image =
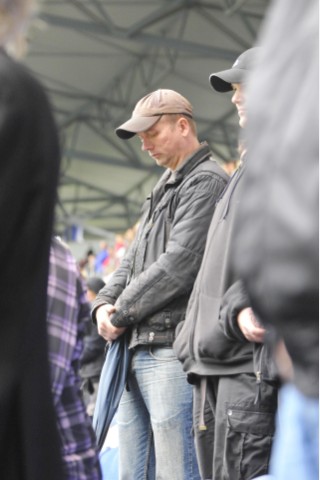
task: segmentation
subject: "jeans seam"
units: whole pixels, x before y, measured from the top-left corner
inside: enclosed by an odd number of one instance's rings
[[[149,427],[149,431],[148,436],[146,461],[144,471],[144,480],[148,480],[148,474],[150,459],[151,450],[152,446],[152,436],[153,438],[152,427],[150,423]]]

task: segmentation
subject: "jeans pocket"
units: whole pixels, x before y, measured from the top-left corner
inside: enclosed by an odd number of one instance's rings
[[[251,406],[228,405],[227,410],[227,427],[225,443],[225,470],[223,478],[231,480],[249,480],[268,472],[269,463],[273,438],[275,429],[275,417],[274,413],[254,410]]]
[[[154,346],[149,348],[149,355],[155,360],[159,362],[166,362],[177,361],[177,358],[174,352],[172,347],[158,347]]]

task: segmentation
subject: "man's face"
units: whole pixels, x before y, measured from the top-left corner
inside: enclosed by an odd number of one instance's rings
[[[141,149],[148,152],[158,165],[173,170],[175,170],[179,164],[181,159],[179,154],[180,150],[181,135],[180,122],[182,118],[175,121],[168,115],[163,115],[151,128],[144,132],[140,132],[137,134],[141,141]]]
[[[92,290],[88,289],[86,292],[86,297],[89,303],[92,303],[95,299],[97,295]]]
[[[247,120],[247,115],[245,98],[244,85],[239,83],[233,83],[232,86],[234,92],[231,100],[234,105],[236,106],[238,113],[239,119],[239,123],[240,127],[244,128],[246,124]]]

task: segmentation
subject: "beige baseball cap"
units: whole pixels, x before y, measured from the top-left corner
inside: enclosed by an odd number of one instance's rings
[[[193,116],[193,107],[187,99],[174,90],[164,89],[159,89],[143,97],[136,105],[133,111],[130,119],[118,127],[115,131],[118,136],[122,139],[131,139],[136,133],[146,131],[156,123],[159,119],[159,117],[165,114],[182,114],[192,118]]]

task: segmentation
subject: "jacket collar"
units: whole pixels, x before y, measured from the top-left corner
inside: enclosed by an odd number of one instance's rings
[[[157,204],[157,203],[164,193],[166,189],[174,186],[180,183],[190,172],[211,155],[211,152],[207,143],[208,142],[203,142],[198,149],[189,156],[184,162],[176,171],[172,171],[169,169],[166,170],[160,178],[153,190],[150,196],[153,205]]]
[[[166,185],[173,185],[183,180],[183,178],[187,176],[190,172],[211,155],[211,152],[207,143],[208,142],[203,142],[198,149],[189,156],[177,170],[173,171],[167,170],[165,173]]]

